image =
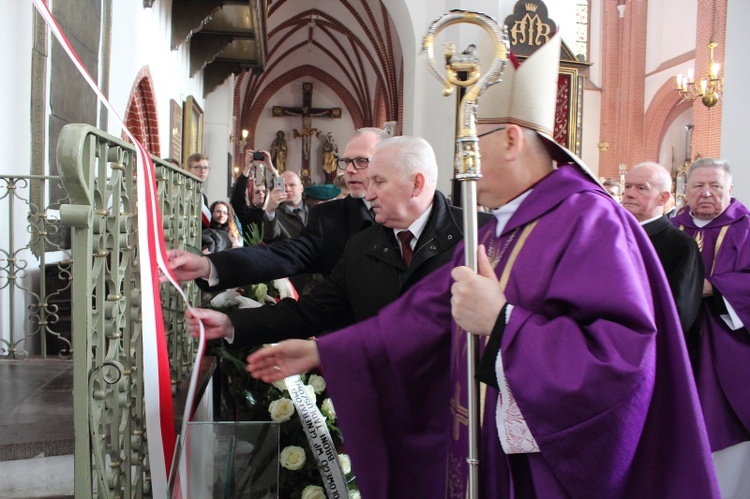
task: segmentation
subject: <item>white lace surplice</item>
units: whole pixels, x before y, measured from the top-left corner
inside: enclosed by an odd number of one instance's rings
[[[541,452],[510,390],[507,379],[504,374],[502,356],[499,352],[497,356],[495,367],[498,380],[499,392],[496,415],[496,422],[499,439],[503,449],[506,454],[536,453]]]

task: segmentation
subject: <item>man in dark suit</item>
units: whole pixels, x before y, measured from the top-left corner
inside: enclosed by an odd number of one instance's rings
[[[671,178],[667,170],[657,163],[646,162],[637,165],[626,174],[622,202],[622,206],[637,218],[648,235],[662,264],[675,300],[680,320],[689,348],[694,345],[696,339],[691,331],[698,315],[702,298],[704,270],[698,246],[693,239],[675,227],[663,213],[663,208],[670,196]]]
[[[300,297],[299,301],[285,299],[273,306],[236,310],[225,314],[212,310],[198,309],[189,314],[191,330],[197,334],[197,317],[202,318],[208,339],[225,337],[237,344],[250,346],[290,338],[305,338],[342,327],[375,315],[381,308],[393,301],[412,285],[451,259],[454,247],[462,237],[462,214],[460,209],[451,206],[445,196],[436,190],[437,166],[433,150],[425,140],[417,137],[395,137],[381,142],[366,172],[370,183],[366,198],[372,205],[378,224],[351,237],[341,258],[327,279],[317,287],[313,295]],[[480,223],[485,223],[492,217],[488,214],[480,214]]]
[[[369,211],[369,205],[364,199],[367,187],[366,169],[377,145],[387,135],[384,131],[374,128],[363,128],[355,132],[338,161],[340,170],[345,168],[344,177],[349,193],[347,197],[327,202],[310,209],[306,226],[297,237],[261,246],[245,247],[206,256],[199,256],[184,250],[169,250],[169,263],[178,281],[196,279],[202,289],[211,291],[224,289],[306,273],[320,273],[325,276],[329,274],[343,252],[345,244],[349,237],[372,225],[374,221]]]

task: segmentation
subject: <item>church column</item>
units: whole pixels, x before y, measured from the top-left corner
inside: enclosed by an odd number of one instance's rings
[[[614,2],[603,2],[602,9],[603,31],[602,52],[602,87],[600,141],[610,143],[607,152],[600,152],[599,175],[608,178],[619,178],[618,166],[623,163],[629,168],[644,159],[644,89],[646,54],[647,13],[648,7],[647,2],[628,0],[618,0]]]

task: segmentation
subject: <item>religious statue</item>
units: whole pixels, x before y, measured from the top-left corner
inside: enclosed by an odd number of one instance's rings
[[[284,132],[280,130],[278,130],[276,136],[271,145],[270,151],[272,162],[279,173],[283,173],[286,169],[287,145]]]
[[[337,166],[338,146],[336,143],[334,136],[332,132],[328,132],[323,149],[323,168],[327,184],[332,184],[337,175]]]

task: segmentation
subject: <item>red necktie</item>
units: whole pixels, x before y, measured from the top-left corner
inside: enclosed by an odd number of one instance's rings
[[[405,265],[408,267],[410,263],[412,257],[413,251],[411,247],[410,243],[414,235],[408,230],[401,231],[397,235],[401,245],[402,254]]]

